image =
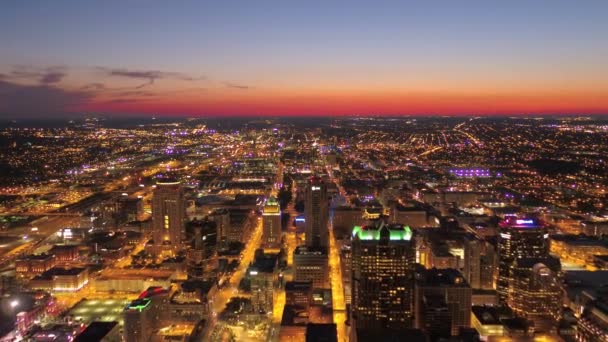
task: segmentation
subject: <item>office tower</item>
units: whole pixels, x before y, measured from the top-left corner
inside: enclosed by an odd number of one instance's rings
[[[165,252],[172,254],[180,249],[184,232],[185,214],[186,216],[185,207],[184,193],[180,182],[171,180],[162,180],[157,183],[153,196],[152,203],[152,222],[155,247],[155,254],[159,255]]]
[[[450,325],[449,330],[453,336],[458,335],[461,328],[469,328],[471,316],[471,303],[472,289],[458,270],[452,269],[437,269],[432,269],[416,271],[415,299],[416,317],[416,328],[423,329],[426,327],[435,327],[443,325]],[[442,304],[446,306],[450,314],[450,318],[444,322],[429,322],[424,320],[433,319],[443,319],[442,308]],[[426,331],[431,335],[434,333],[441,333],[441,331]],[[441,299],[432,298],[434,296]]]
[[[508,300],[508,304],[518,316],[523,317],[533,322],[535,327],[535,331],[548,332],[553,331],[561,317],[562,309],[562,299],[563,291],[561,285],[561,267],[559,259],[552,257],[544,258],[524,258],[518,259],[513,263],[511,271],[510,288]]]
[[[388,225],[379,220],[375,225],[367,226],[355,226],[353,230],[352,255],[352,316],[356,329],[382,329],[386,328],[399,329],[411,327],[413,319],[413,267],[415,260],[415,244],[410,227],[394,224]]]
[[[273,295],[275,280],[277,278],[278,268],[278,254],[264,254],[262,249],[256,251],[255,260],[248,270],[248,275],[251,285],[251,300],[253,307],[256,312],[265,314],[273,311]]]
[[[465,279],[473,289],[482,289],[489,290],[494,289],[494,276],[497,269],[498,259],[495,246],[490,243],[471,234],[464,237],[464,262],[463,275]]]
[[[313,291],[312,281],[289,281],[285,283],[286,305],[299,306],[304,307],[307,311],[310,306],[312,301],[312,289]]]
[[[499,226],[498,250],[499,256],[498,279],[496,288],[501,302],[505,303],[508,297],[510,278],[510,270],[514,261],[521,258],[542,258],[548,255],[548,235],[545,226],[537,220],[528,218],[524,219],[519,219],[512,217],[500,223]]]
[[[328,232],[329,206],[327,194],[327,186],[323,180],[319,177],[311,177],[308,181],[306,189],[305,206],[305,210],[306,228],[305,233],[306,245],[312,247],[328,247]]]
[[[124,342],[135,342],[146,341],[150,339],[154,327],[152,323],[152,314],[151,300],[148,298],[143,298],[132,301],[124,310]]]
[[[217,267],[216,248],[216,226],[215,222],[209,221],[193,221],[188,223],[186,230],[186,234],[190,242],[188,250],[186,252],[186,268],[189,279],[202,280],[208,280],[216,275],[210,273]]]
[[[262,236],[263,245],[268,248],[280,248],[281,244],[281,213],[280,206],[274,196],[270,196],[265,203],[263,209],[263,238]]]
[[[208,215],[208,219],[216,223],[217,231],[217,243],[221,244],[228,241],[228,232],[230,229],[230,214],[228,210],[223,208],[224,209],[219,209],[214,211]]]
[[[418,327],[427,333],[434,340],[441,337],[446,338],[452,336],[452,317],[449,305],[447,304],[445,296],[435,293],[429,293],[422,296],[421,301],[417,304],[419,307],[417,311],[418,319],[422,324]]]
[[[327,287],[329,284],[328,274],[329,276],[329,262],[327,248],[323,247],[318,247],[298,246],[294,251],[293,259],[294,269],[294,281],[312,281],[314,287],[321,288]]]

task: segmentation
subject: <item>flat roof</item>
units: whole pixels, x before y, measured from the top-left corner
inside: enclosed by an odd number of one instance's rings
[[[88,342],[101,341],[115,326],[119,324],[117,321],[106,322],[98,321],[94,321],[81,333],[74,338],[74,342]]]

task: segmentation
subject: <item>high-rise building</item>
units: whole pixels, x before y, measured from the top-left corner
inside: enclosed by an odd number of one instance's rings
[[[413,268],[415,260],[415,245],[411,229],[407,226],[395,224],[386,225],[382,220],[373,225],[367,226],[355,226],[353,230],[352,255],[352,316],[356,329],[382,329],[386,328],[399,329],[412,327],[413,317]]]
[[[497,285],[496,288],[501,302],[505,303],[509,294],[509,286],[511,277],[510,273],[512,264],[518,259],[523,258],[542,258],[548,256],[548,235],[546,227],[538,220],[529,218],[521,219],[513,217],[507,219],[499,224],[500,232],[498,240],[498,247],[499,261]]]
[[[422,296],[417,303],[416,317],[419,322],[419,328],[427,333],[434,340],[440,338],[440,337],[447,338],[452,335],[452,315],[448,304],[444,295],[436,293],[430,293]]]
[[[298,246],[294,251],[293,257],[294,273],[294,281],[312,281],[314,287],[321,288],[327,287],[329,284],[328,274],[329,276],[329,262],[327,248],[321,247],[316,247]]]
[[[510,288],[508,300],[508,304],[513,310],[516,315],[528,319],[534,323],[535,331],[546,332],[554,332],[562,313],[562,301],[563,291],[561,285],[561,267],[559,259],[552,257],[544,258],[525,258],[517,259],[513,264],[511,270]]]
[[[490,243],[471,234],[466,236],[464,240],[464,262],[463,275],[465,279],[473,289],[479,289],[490,290],[494,289],[494,280],[498,262],[495,246]]]
[[[251,300],[254,310],[259,313],[264,313],[272,312],[273,308],[273,297],[275,281],[277,277],[278,265],[278,254],[264,254],[262,250],[257,250],[255,259],[253,263],[248,269],[248,275],[251,285]]]
[[[150,339],[153,330],[151,301],[149,298],[144,298],[135,300],[126,307],[124,313],[124,342],[135,342],[146,341]]]
[[[167,180],[157,182],[152,201],[152,221],[155,249],[155,254],[158,255],[164,252],[174,253],[182,247],[182,240],[184,236],[185,222],[185,217],[186,213],[185,208],[184,191],[179,181]]]
[[[186,266],[189,279],[202,280],[208,280],[216,275],[211,273],[217,266],[216,241],[217,235],[215,222],[206,220],[204,221],[193,221],[188,223],[186,230],[186,234],[190,243],[186,253]]]
[[[446,331],[450,332],[452,336],[458,335],[461,328],[470,328],[472,289],[458,270],[454,269],[434,269],[416,271],[415,299],[416,327],[423,330],[432,328],[434,331],[426,331],[431,335],[441,335]],[[450,329],[441,329],[437,327],[444,327],[450,325]],[[449,312],[449,319],[446,318],[445,309]],[[442,321],[428,322],[429,319]]]
[[[281,244],[281,213],[280,206],[274,196],[270,196],[266,201],[264,205],[262,217],[263,221],[263,236],[262,238],[264,247],[271,248],[280,248]]]
[[[305,207],[306,230],[305,233],[306,245],[312,247],[328,247],[328,241],[329,205],[327,191],[327,186],[323,180],[319,177],[311,177],[308,181],[306,188]]]

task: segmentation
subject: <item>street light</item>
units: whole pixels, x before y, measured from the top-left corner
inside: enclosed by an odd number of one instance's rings
[[[10,302],[11,309],[12,308],[14,309],[15,308],[19,305],[19,301],[18,300],[14,300]]]

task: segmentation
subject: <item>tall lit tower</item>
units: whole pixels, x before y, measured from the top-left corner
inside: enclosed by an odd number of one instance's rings
[[[152,221],[155,249],[155,254],[159,255],[165,252],[172,253],[180,249],[185,227],[185,201],[183,188],[179,181],[165,179],[157,182],[152,201]]]
[[[505,303],[509,295],[509,286],[512,276],[511,276],[513,264],[517,259],[528,258],[542,258],[548,256],[548,236],[546,227],[536,219],[528,218],[522,219],[511,217],[500,223],[500,232],[498,242],[499,264],[497,286],[497,291],[501,302]]]
[[[328,232],[329,206],[327,194],[327,186],[321,178],[316,176],[309,179],[306,189],[305,212],[306,226],[305,235],[306,241],[306,245],[310,247],[328,247]]]
[[[398,329],[411,327],[413,323],[413,267],[415,260],[415,240],[411,238],[413,234],[410,227],[396,224],[388,225],[381,221],[373,226],[355,226],[353,230],[352,255],[352,310],[353,318],[356,329],[378,329],[389,328]]]
[[[553,332],[562,316],[562,302],[563,290],[561,286],[562,282],[561,271],[561,264],[559,259],[551,257],[544,258],[527,258],[517,259],[514,263],[511,270],[511,279],[508,304],[518,316],[524,317],[534,323],[535,331],[546,332]]]
[[[263,209],[263,246],[270,248],[279,248],[281,241],[281,213],[280,206],[274,196],[270,196],[265,203]]]

